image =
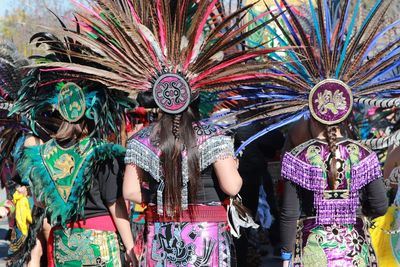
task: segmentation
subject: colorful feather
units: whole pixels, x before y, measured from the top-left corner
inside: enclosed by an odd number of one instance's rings
[[[248,97],[235,99],[240,108],[236,111],[243,115],[239,123],[246,123],[260,119],[269,119],[270,124],[268,129],[280,124],[270,120],[274,114],[280,114],[284,110],[288,110],[292,107],[294,111],[291,115],[296,118],[296,114],[303,114],[304,110],[299,108],[302,104],[307,107],[309,94],[314,86],[324,79],[334,78],[340,80],[349,86],[356,102],[380,105],[387,104],[397,105],[397,101],[388,100],[399,96],[400,80],[389,75],[393,70],[398,68],[400,63],[400,39],[396,37],[395,41],[385,43],[384,39],[389,31],[393,31],[399,25],[398,21],[386,26],[383,19],[393,0],[385,0],[377,1],[361,24],[361,27],[357,28],[356,23],[359,19],[361,4],[360,0],[351,5],[349,0],[341,1],[336,8],[326,0],[317,0],[316,8],[310,0],[308,10],[303,13],[310,14],[311,29],[307,29],[301,22],[301,18],[287,2],[283,0],[283,7],[278,6],[278,10],[287,12],[282,16],[283,21],[274,20],[275,28],[283,33],[273,30],[274,24],[266,27],[280,42],[278,43],[292,47],[286,51],[288,57],[273,57],[284,65],[277,64],[274,68],[277,73],[283,74],[282,78],[272,77],[269,82],[263,85],[262,94],[243,86],[237,93]],[[279,106],[270,107],[267,103],[273,103],[278,99],[298,99],[298,102],[288,101],[281,102]],[[257,102],[256,106],[246,105],[248,103]],[[376,48],[376,43],[380,43],[380,49]],[[372,100],[379,96],[380,101]],[[249,113],[242,111],[247,109]]]
[[[80,27],[80,32],[64,29],[56,34],[68,40],[64,45],[51,45],[48,51],[52,53],[70,55],[73,60],[44,60],[35,66],[43,72],[49,70],[62,73],[67,79],[78,78],[101,83],[109,88],[130,93],[151,90],[155,80],[163,73],[177,73],[186,79],[194,91],[211,90],[224,90],[255,82],[266,82],[270,76],[275,76],[275,72],[259,74],[260,71],[266,72],[266,65],[270,62],[266,55],[283,48],[255,51],[255,48],[244,51],[239,46],[245,39],[268,23],[276,20],[274,18],[248,31],[248,26],[254,23],[260,18],[266,16],[268,12],[251,21],[241,23],[246,13],[252,5],[240,8],[228,15],[222,15],[218,9],[225,6],[217,0],[196,1],[192,0],[177,0],[175,4],[176,10],[170,10],[175,6],[169,1],[122,0],[118,1],[97,0],[89,2],[85,5],[78,3],[76,12],[77,20],[73,22]],[[38,37],[33,39],[40,45],[55,41],[50,38]],[[263,57],[266,64],[245,65],[259,57]],[[78,46],[89,53],[77,52]]]

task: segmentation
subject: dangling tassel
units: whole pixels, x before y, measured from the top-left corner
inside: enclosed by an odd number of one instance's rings
[[[188,200],[189,202],[188,195],[188,184],[189,180],[188,159],[186,154],[184,157],[183,155],[182,166],[182,186],[181,193],[182,205],[182,210],[187,210],[188,208]]]
[[[157,192],[157,212],[160,216],[161,215],[164,213],[163,204],[163,193],[165,185],[163,180],[162,179],[158,187]]]

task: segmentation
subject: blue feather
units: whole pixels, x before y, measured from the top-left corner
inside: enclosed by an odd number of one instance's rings
[[[306,71],[304,67],[300,62],[301,62],[297,56],[293,51],[289,50],[288,51],[284,51],[291,57],[294,62],[299,63],[296,65],[300,66],[301,70],[298,71],[290,62],[286,61],[285,64],[289,69],[293,71],[297,74],[301,74],[303,76],[307,76]],[[281,46],[288,46],[288,44],[273,28],[268,25],[266,25],[267,30],[277,39]],[[282,62],[284,61],[282,57],[279,56],[279,54],[275,53],[272,55],[275,56],[277,60],[281,61]]]
[[[344,22],[340,30],[340,34],[339,34],[338,38],[342,39],[342,37],[344,33],[345,29],[348,16],[349,12],[350,6],[349,0],[347,0],[347,4],[345,12],[344,21]]]
[[[398,20],[381,30],[379,34],[376,35],[369,45],[363,56],[363,60],[365,60],[368,55],[371,51],[371,50],[375,48],[376,43],[380,40],[382,36],[395,27],[400,23],[400,20]],[[391,43],[391,44],[399,41],[400,39],[399,37],[398,39]],[[390,45],[389,43],[388,47]]]
[[[331,22],[332,22],[330,9],[326,0],[323,1],[324,5],[325,12],[326,18],[325,16],[326,34],[326,38],[328,46],[328,48],[330,47],[331,37]]]
[[[321,46],[322,48],[322,42],[321,33],[319,32],[320,26],[319,28],[319,24],[316,13],[315,14],[315,9],[313,5],[312,0],[308,0],[310,7],[310,9],[314,25],[314,27],[318,42],[320,48]],[[322,21],[321,23],[323,23]]]
[[[371,18],[372,16],[375,12],[379,6],[381,4],[382,0],[378,0],[378,2],[377,0],[374,6],[370,11],[364,20],[362,25],[360,29],[363,29],[366,24]]]
[[[291,123],[298,120],[302,117],[303,117],[306,112],[302,111],[301,113],[298,113],[288,117],[280,120],[276,123],[270,125],[261,131],[247,139],[246,141],[242,143],[240,147],[236,150],[235,154],[236,156],[251,143],[257,139],[271,131]]]
[[[374,77],[371,81],[374,82],[378,81],[383,82],[382,79],[383,79],[394,69],[400,66],[400,61],[396,61],[398,62],[389,66],[384,69],[376,75]]]
[[[339,74],[346,55],[346,51],[350,41],[352,34],[352,33],[358,12],[358,11],[360,4],[360,0],[357,0],[357,1],[353,14],[350,25],[348,29],[348,30],[345,43],[342,49],[342,50],[339,63],[337,67],[336,68],[335,78],[339,78]]]
[[[299,39],[298,39],[296,31],[295,31],[291,25],[291,24],[280,6],[280,4],[276,1],[278,0],[274,0],[275,4],[276,5],[278,9],[281,14],[282,19],[283,19],[286,26],[292,35],[295,40],[295,42],[298,46],[299,45],[301,44]]]

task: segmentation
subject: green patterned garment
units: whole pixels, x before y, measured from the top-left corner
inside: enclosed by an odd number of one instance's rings
[[[69,222],[78,220],[83,218],[83,213],[86,200],[86,193],[89,191],[95,167],[107,160],[115,158],[124,158],[125,150],[121,145],[109,144],[104,141],[90,138],[85,138],[75,145],[65,148],[58,145],[55,140],[50,140],[41,146],[26,147],[20,160],[17,167],[23,181],[31,185],[33,193],[37,200],[44,203],[46,207],[46,212],[50,217],[50,223],[52,226],[59,225],[65,226]]]
[[[116,233],[107,231],[92,230],[79,228],[73,228],[64,230],[60,229],[54,231],[54,254],[53,254],[55,266],[71,267],[92,266],[115,267],[122,266],[120,256],[120,249],[118,237]]]

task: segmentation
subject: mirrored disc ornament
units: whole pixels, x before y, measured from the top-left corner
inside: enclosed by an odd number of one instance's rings
[[[160,76],[156,81],[153,87],[153,93],[154,99],[159,108],[164,112],[171,114],[178,114],[184,111],[189,105],[191,101],[191,91],[189,85],[184,78],[176,74],[168,73]]]
[[[352,93],[350,89],[346,84],[339,80],[333,79],[327,79],[322,81],[315,85],[311,92],[309,96],[309,106],[311,114],[313,118],[325,125],[331,125],[339,123],[345,120],[351,112],[353,103],[353,98]]]
[[[59,112],[64,119],[69,122],[75,122],[79,120],[84,116],[86,109],[86,105],[85,98],[84,94],[82,90],[77,84],[73,83],[66,83],[61,89],[58,96],[58,108]]]

